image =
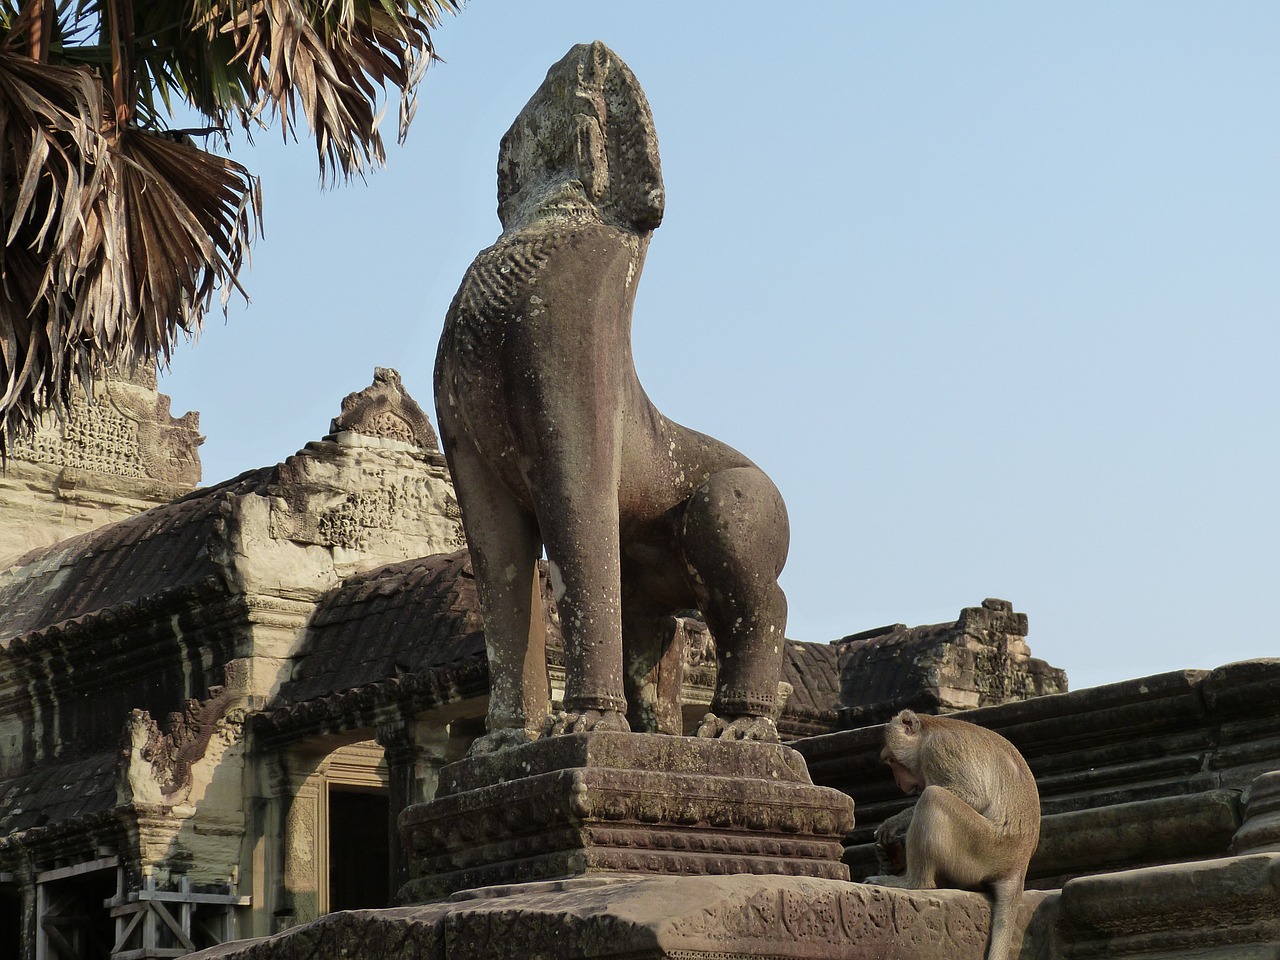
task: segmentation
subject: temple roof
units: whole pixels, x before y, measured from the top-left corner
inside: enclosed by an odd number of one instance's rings
[[[371,715],[376,704],[396,701],[418,709],[487,692],[487,666],[482,619],[469,553],[460,551],[390,564],[349,578],[322,598],[296,655],[292,674],[269,705],[263,722],[266,735],[287,736],[348,727]],[[788,641],[783,678],[794,687],[785,711],[798,731],[816,723],[824,731],[834,725],[839,695],[835,648],[828,645]],[[560,664],[562,644],[544,574],[544,606],[547,616],[549,662]],[[692,621],[703,632],[701,621]]]
[[[488,672],[481,615],[468,552],[461,550],[386,565],[348,578],[322,597],[297,651],[291,675],[257,720],[259,732],[267,739],[295,740],[319,733],[354,729],[375,724],[379,707],[393,703],[409,713],[487,694]]]
[[[316,610],[296,659],[291,679],[282,686],[274,706],[292,705],[342,691],[485,658],[483,627],[469,555],[464,550],[391,564],[350,578],[327,595]]]
[[[204,489],[135,516],[27,553],[0,574],[0,642],[110,609],[119,609],[162,594],[172,594],[201,583],[220,581],[222,572],[214,545],[219,538],[225,499],[260,486],[270,474],[270,468],[245,474],[220,486]]]
[[[788,712],[802,711],[816,715],[828,715],[832,723],[840,704],[840,685],[837,664],[837,650],[833,645],[788,640],[781,678],[793,687],[784,710]]]
[[[79,818],[112,810],[117,804],[117,784],[120,759],[119,751],[111,751],[67,762],[42,763],[26,774],[0,782],[0,836],[23,830],[68,822]]]

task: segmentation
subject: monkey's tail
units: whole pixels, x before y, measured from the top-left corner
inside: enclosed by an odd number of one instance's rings
[[[1024,886],[1024,878],[1020,876],[999,879],[992,884],[994,900],[992,910],[991,932],[987,960],[1008,960],[1016,922],[1019,914]]]

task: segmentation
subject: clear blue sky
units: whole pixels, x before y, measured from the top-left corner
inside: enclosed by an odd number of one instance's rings
[[[633,322],[637,364],[647,391],[668,416],[733,443],[773,475],[789,505],[793,546],[783,582],[791,603],[790,637],[820,642],[886,623],[941,622],[993,595],[1030,615],[1032,653],[1068,670],[1074,688],[1170,670],[1280,654],[1274,603],[1280,571],[1280,377],[1280,5],[1270,2],[749,3],[474,0],[435,35],[444,62],[429,69],[411,135],[367,181],[320,192],[311,142],[283,146],[276,130],[232,151],[263,177],[266,234],[244,279],[253,303],[212,318],[196,345],[180,348],[162,385],[178,410],[200,410],[205,483],[281,459],[325,433],[343,395],[369,384],[375,365],[399,368],[409,391],[430,410],[432,364],[444,312],[471,257],[498,236],[494,175],[498,139],[554,62],[575,42],[603,39],[630,64],[648,95],[661,143],[668,211],[651,247]]]

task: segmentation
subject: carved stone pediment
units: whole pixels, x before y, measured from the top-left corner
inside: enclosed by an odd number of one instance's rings
[[[404,390],[399,373],[394,369],[377,367],[372,384],[363,390],[350,394],[343,399],[339,416],[332,420],[328,439],[336,439],[345,434],[350,434],[399,442],[433,452],[439,452],[438,438],[427,415],[412,397]]]
[[[178,418],[170,414],[170,397],[158,392],[155,370],[145,367],[130,371],[112,370],[94,384],[92,400],[78,386],[61,417],[48,413],[30,434],[14,438],[0,476],[0,568],[24,553],[163,504],[192,491],[201,480],[199,414],[192,411]]]

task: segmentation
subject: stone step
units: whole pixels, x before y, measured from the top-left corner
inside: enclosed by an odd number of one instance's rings
[[[444,902],[389,910],[336,913],[272,938],[214,947],[190,960],[345,960],[352,957],[427,957],[445,960],[491,960],[496,957],[536,957],[542,960],[639,960],[679,960],[758,957],[779,960],[985,960],[991,911],[986,896],[960,891],[906,891],[820,878],[743,876],[594,877],[465,891]],[[1012,956],[1054,958],[1052,921],[1057,897],[1034,891],[1024,895]]]
[[[1074,879],[1064,886],[1061,896],[1063,955],[1071,960],[1141,958],[1145,960],[1272,960],[1280,956],[1280,853],[1266,853],[1185,864],[1162,866]]]

